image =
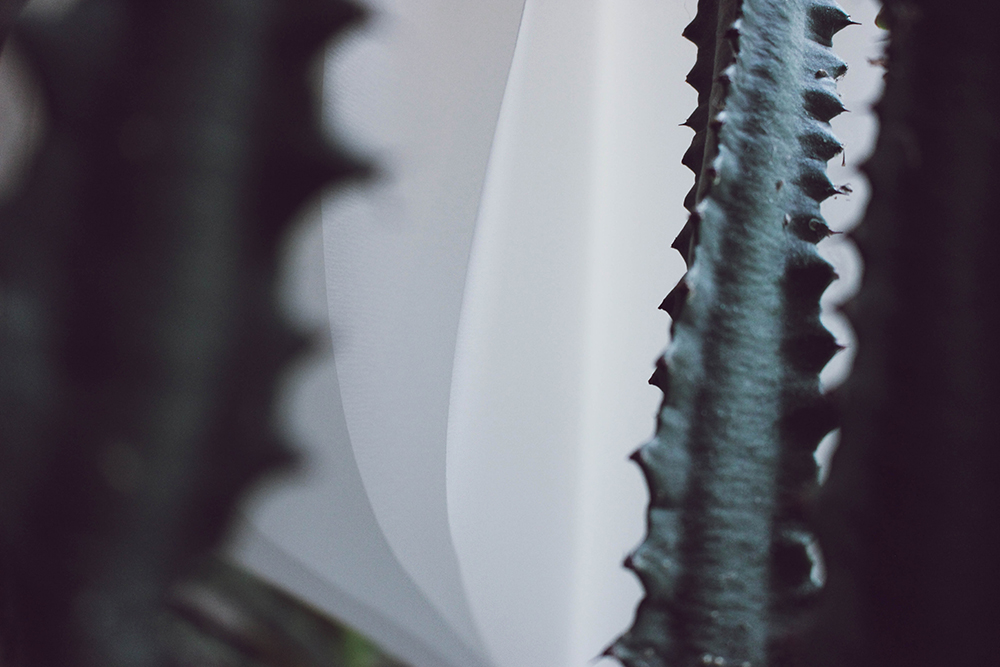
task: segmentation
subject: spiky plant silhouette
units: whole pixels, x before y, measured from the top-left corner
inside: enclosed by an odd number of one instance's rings
[[[686,667],[693,664],[776,666],[792,661],[802,622],[818,591],[810,551],[815,540],[805,504],[818,482],[813,450],[836,423],[835,411],[820,392],[818,373],[838,348],[833,336],[819,323],[819,297],[835,276],[832,267],[818,255],[815,244],[830,233],[820,213],[819,203],[837,192],[825,173],[826,162],[841,150],[827,122],[843,110],[834,85],[847,67],[831,50],[832,36],[851,22],[844,11],[828,0],[701,0],[697,16],[684,34],[698,46],[697,60],[688,80],[697,89],[699,106],[687,123],[697,132],[683,162],[697,174],[686,204],[691,217],[673,246],[683,254],[690,270],[661,306],[673,317],[672,340],[651,381],[665,392],[655,437],[633,455],[646,476],[650,492],[646,540],[625,560],[646,589],[633,626],[606,651],[629,667]]]
[[[44,90],[50,118],[47,135],[21,190],[0,213],[0,284],[5,308],[0,326],[0,440],[0,555],[7,592],[17,610],[19,660],[31,665],[167,665],[171,660],[160,625],[168,588],[219,540],[241,494],[263,475],[288,464],[293,456],[276,435],[271,412],[277,376],[307,342],[277,315],[275,282],[279,244],[298,208],[328,182],[362,172],[359,166],[327,145],[319,130],[308,72],[320,46],[361,12],[341,0],[85,0],[60,19],[23,24],[16,34]]]

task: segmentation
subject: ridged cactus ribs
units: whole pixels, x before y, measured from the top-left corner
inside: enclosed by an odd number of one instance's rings
[[[687,80],[698,90],[698,108],[686,123],[697,132],[683,161],[697,174],[695,184],[685,203],[691,217],[674,244],[689,264],[689,271],[661,305],[673,317],[671,342],[650,381],[665,391],[655,437],[633,454],[651,489],[646,539],[624,563],[640,578],[646,593],[632,628],[606,650],[628,667],[685,667],[707,664],[764,667],[791,663],[799,631],[819,589],[812,577],[815,543],[807,518],[806,501],[818,481],[813,452],[823,436],[836,426],[835,413],[820,391],[818,373],[839,348],[819,319],[819,297],[836,275],[815,247],[829,233],[818,204],[836,191],[825,172],[826,162],[841,150],[828,121],[844,109],[834,87],[847,66],[830,49],[832,36],[851,21],[835,3],[811,0],[746,0],[742,2],[701,0],[696,18],[684,33],[698,45],[698,59]]]
[[[18,39],[40,80],[50,114],[48,133],[21,190],[0,213],[0,288],[7,308],[0,326],[1,464],[0,561],[19,610],[25,661],[37,665],[163,665],[170,659],[160,640],[161,602],[173,581],[218,542],[240,497],[252,483],[293,459],[274,429],[273,404],[278,377],[308,342],[279,316],[275,290],[280,243],[297,209],[324,184],[362,171],[358,164],[328,146],[321,132],[308,74],[322,44],[361,14],[355,6],[336,0],[83,0],[63,17],[19,26]]]

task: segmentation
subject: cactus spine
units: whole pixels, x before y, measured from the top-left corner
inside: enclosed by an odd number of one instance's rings
[[[161,637],[163,601],[172,583],[218,542],[240,495],[260,476],[288,462],[292,455],[274,432],[271,410],[277,377],[306,342],[277,315],[274,290],[280,241],[299,206],[322,185],[358,170],[348,158],[326,147],[308,87],[308,69],[319,48],[359,12],[340,0],[85,0],[61,19],[22,26],[19,37],[41,80],[51,117],[46,140],[21,191],[0,213],[0,285],[4,308],[0,326],[0,458],[0,573],[19,613],[15,655],[32,665],[164,665],[171,660]]]
[[[701,0],[697,17],[684,34],[698,45],[698,58],[688,80],[699,92],[699,106],[688,122],[697,132],[684,161],[697,175],[687,202],[691,217],[674,245],[687,260],[690,270],[661,306],[673,317],[672,340],[650,381],[665,391],[655,438],[634,453],[650,489],[646,540],[625,560],[646,589],[633,626],[606,651],[629,667],[682,667],[704,664],[763,667],[791,662],[799,626],[818,589],[810,576],[813,564],[808,552],[813,540],[804,503],[816,485],[815,446],[835,424],[834,410],[820,393],[818,373],[838,348],[833,338],[819,323],[819,297],[836,275],[814,246],[830,232],[820,214],[819,203],[837,191],[825,174],[825,163],[842,149],[827,122],[843,110],[834,85],[847,67],[830,49],[832,36],[851,22],[841,8],[825,0]]]

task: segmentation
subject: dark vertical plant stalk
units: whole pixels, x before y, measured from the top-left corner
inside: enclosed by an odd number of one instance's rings
[[[847,310],[858,336],[858,352],[852,374],[843,388],[843,432],[820,503],[823,547],[828,559],[829,580],[813,663],[818,667],[848,665],[881,667],[996,664],[1000,655],[1000,636],[995,621],[1000,589],[1000,483],[1000,353],[995,327],[1000,318],[1000,267],[995,250],[1000,239],[1000,78],[1000,44],[991,30],[999,14],[993,3],[950,4],[939,0],[887,1],[884,8],[891,34],[885,92],[877,107],[881,129],[875,153],[864,168],[872,184],[872,200],[854,236],[865,262],[862,288]]]
[[[813,542],[805,505],[816,485],[815,446],[835,424],[834,410],[820,393],[818,373],[838,348],[819,321],[819,297],[835,276],[831,266],[818,255],[815,244],[829,234],[818,204],[837,191],[825,174],[825,163],[842,149],[827,122],[843,110],[834,85],[847,67],[830,49],[832,36],[851,22],[841,8],[825,0],[701,0],[698,15],[685,34],[699,46],[698,58],[689,80],[699,92],[699,106],[688,122],[697,132],[684,162],[696,172],[696,184],[686,203],[692,216],[674,246],[684,254],[690,270],[662,304],[673,318],[671,342],[651,381],[665,391],[655,438],[634,453],[651,489],[646,539],[625,562],[640,577],[646,592],[633,626],[607,650],[628,667],[685,667],[698,664],[753,666],[794,664],[796,638],[818,591],[809,550]]]
[[[276,378],[306,342],[278,316],[274,291],[279,245],[295,211],[325,183],[360,172],[357,165],[327,146],[320,132],[307,72],[322,45],[360,12],[338,0],[86,0],[56,22],[23,25],[18,37],[41,81],[51,116],[48,134],[22,190],[0,213],[0,566],[18,611],[20,654],[27,665],[168,665],[161,624],[164,598],[170,585],[219,540],[240,495],[261,476],[289,463],[291,454],[275,433],[272,412]]]
[[[15,598],[15,581],[4,573],[6,559],[0,554],[0,665],[11,665],[16,666],[24,661],[19,648],[21,630],[20,615]],[[0,0],[0,52],[6,44],[9,33],[26,0]],[[9,462],[3,452],[3,446],[0,442],[0,466]],[[9,501],[8,497],[0,488],[0,502]],[[4,383],[0,379],[0,386]],[[4,416],[0,415],[0,421]]]

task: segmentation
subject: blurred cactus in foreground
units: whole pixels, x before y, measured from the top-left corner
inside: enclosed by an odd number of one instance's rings
[[[828,585],[809,664],[818,667],[927,667],[998,664],[1000,648],[995,609],[1000,593],[1000,408],[1000,355],[995,332],[1000,316],[1000,265],[994,253],[1000,238],[1000,42],[994,33],[1000,9],[994,2],[947,3],[942,0],[887,0],[881,16],[890,31],[885,92],[877,107],[880,129],[876,150],[864,168],[872,185],[872,197],[862,224],[852,233],[865,263],[860,294],[845,308],[857,332],[858,352],[850,378],[840,391],[843,416],[842,437],[819,503],[822,545],[828,564]]]
[[[337,0],[84,0],[56,19],[23,21],[15,35],[41,85],[49,115],[46,136],[18,192],[0,211],[0,565],[3,576],[5,665],[160,666],[177,660],[163,634],[162,614],[169,591],[222,538],[238,498],[258,479],[291,463],[292,455],[275,434],[272,411],[276,382],[286,365],[307,343],[279,317],[274,286],[279,246],[298,209],[329,182],[362,173],[361,167],[329,147],[320,132],[308,71],[329,39],[360,14],[355,6]],[[7,19],[13,4],[4,3],[0,19]]]

